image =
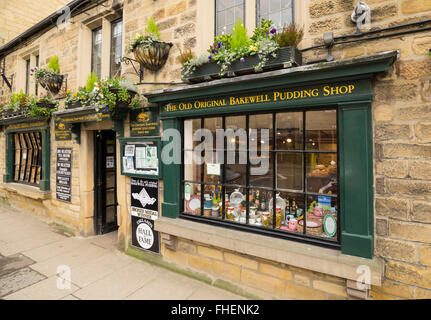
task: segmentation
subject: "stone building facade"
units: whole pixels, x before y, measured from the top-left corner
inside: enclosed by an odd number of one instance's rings
[[[0,13],[2,17],[0,24],[0,45],[4,44],[9,41],[18,36],[23,32],[35,24],[43,19],[54,11],[62,7],[69,2],[65,0],[45,1],[40,1],[36,2],[27,0],[25,1],[14,2],[14,1],[5,0],[0,3]]]
[[[377,72],[372,82],[373,100],[371,106],[372,122],[373,220],[372,227],[373,254],[371,259],[344,254],[339,251],[281,239],[265,242],[264,236],[224,228],[164,217],[164,179],[160,181],[160,220],[154,225],[161,233],[161,258],[131,248],[130,177],[121,175],[120,153],[117,151],[117,217],[119,249],[151,261],[188,271],[194,276],[218,286],[245,293],[251,297],[302,299],[338,299],[359,298],[382,299],[416,299],[431,298],[431,96],[429,92],[431,81],[431,59],[428,54],[431,47],[431,33],[416,25],[393,29],[392,37],[378,38],[380,33],[354,37],[360,41],[334,45],[331,52],[336,60],[354,64],[357,58],[394,50],[399,52],[394,63],[389,64],[387,73]],[[166,1],[135,0],[113,1],[109,0],[95,7],[90,3],[83,5],[89,10],[72,16],[70,27],[61,30],[52,25],[34,34],[21,44],[0,47],[0,59],[5,59],[5,76],[15,75],[11,92],[23,90],[25,85],[25,61],[29,59],[33,67],[37,55],[43,68],[52,55],[58,55],[62,74],[67,74],[67,87],[73,90],[84,85],[91,68],[91,30],[102,26],[104,39],[109,39],[109,24],[121,16],[123,22],[122,47],[125,56],[127,43],[138,33],[143,33],[150,15],[156,20],[162,40],[173,44],[167,63],[159,73],[144,72],[144,83],[138,87],[149,100],[181,85],[181,65],[178,60],[179,50],[192,49],[198,56],[212,43],[214,32],[214,0],[187,0]],[[50,142],[50,187],[46,190],[11,182],[0,182],[0,198],[11,205],[68,226],[85,236],[95,234],[94,207],[95,190],[94,173],[94,132],[111,129],[116,124],[110,120],[86,122],[79,127],[80,140],[55,141],[55,116],[49,122]],[[312,68],[326,58],[329,50],[319,47],[309,48],[322,44],[324,32],[333,32],[335,37],[355,33],[357,28],[349,19],[357,1],[349,0],[295,0],[294,11],[295,21],[304,27],[304,39],[300,45],[304,60]],[[368,0],[371,11],[371,31],[431,19],[431,2],[416,0]],[[57,148],[72,148],[71,203],[56,200],[56,152]],[[0,175],[7,173],[6,151],[8,126],[4,124],[0,136]],[[371,288],[363,290],[356,290],[359,266],[367,266],[371,272]],[[250,32],[256,25],[256,0],[245,0],[246,19],[245,24]],[[135,81],[139,81],[131,66],[123,63],[123,72]],[[6,103],[11,91],[4,84],[1,89],[0,103]],[[102,59],[101,76],[109,77],[109,65]],[[123,137],[130,137],[130,119],[125,119]],[[102,45],[102,57],[109,57],[109,45]],[[35,93],[33,82],[29,93]],[[60,111],[59,118],[68,116]],[[117,150],[121,147],[117,138]],[[262,247],[268,251],[262,254]]]

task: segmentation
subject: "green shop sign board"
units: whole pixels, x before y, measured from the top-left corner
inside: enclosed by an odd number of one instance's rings
[[[56,120],[55,123],[55,140],[58,141],[70,141],[72,138],[71,125],[68,123],[63,122],[63,120]]]
[[[142,109],[130,110],[130,134],[132,137],[147,136],[159,136],[159,115],[158,108],[146,108]]]
[[[225,113],[241,111],[250,111],[265,108],[285,108],[291,105],[297,107],[303,103],[309,104],[315,101],[330,103],[333,101],[349,100],[354,96],[360,96],[370,92],[370,88],[369,81],[363,80],[351,80],[342,82],[328,83],[316,85],[299,86],[269,90],[262,90],[251,93],[220,96],[216,98],[204,98],[197,100],[189,100],[178,102],[169,103],[164,106],[162,113],[162,117],[182,116],[193,114],[200,115],[211,112],[221,112]]]

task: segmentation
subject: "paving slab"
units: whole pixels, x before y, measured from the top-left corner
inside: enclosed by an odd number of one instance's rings
[[[58,276],[53,276],[23,289],[10,295],[3,297],[3,299],[8,300],[58,300],[63,298],[71,294],[80,288],[71,283],[66,283],[61,282],[62,286],[58,286]]]
[[[32,259],[31,259],[22,254],[16,254],[10,256],[4,257],[0,257],[0,277],[2,277],[7,274],[28,266],[35,263]]]
[[[69,295],[65,297],[60,300],[81,300],[79,299],[73,295]]]
[[[43,262],[49,259],[59,255],[64,254],[73,250],[83,245],[82,239],[73,238],[69,238],[65,237],[64,239],[39,247],[24,251],[23,253],[37,262]]]
[[[72,282],[83,288],[96,281],[108,276],[117,270],[124,268],[128,265],[136,262],[135,259],[128,257],[117,252],[109,252],[96,259],[72,269]]]
[[[37,263],[31,266],[35,270],[49,277],[54,276],[57,272],[57,268],[62,265],[68,266],[71,269],[90,262],[92,260],[96,259],[105,253],[106,253],[106,250],[88,243],[83,242],[82,245],[72,250],[48,259],[42,262]]]
[[[29,268],[24,268],[14,272],[4,275],[0,277],[0,298],[4,296],[9,295],[22,289],[32,285],[47,278],[46,277],[35,271]]]
[[[118,233],[116,232],[112,232],[101,236],[93,237],[87,240],[88,241],[93,244],[101,247],[107,249],[117,248],[118,238]]]
[[[26,251],[52,243],[64,239],[64,236],[59,235],[54,233],[41,232],[36,235],[30,238],[26,238],[19,241],[7,243],[7,244],[0,246],[0,252],[6,256]]]
[[[151,265],[145,263],[141,263],[134,263],[112,273],[108,276],[101,279],[74,293],[75,296],[83,300],[113,300],[124,299],[143,286],[157,277],[161,270]]]
[[[184,300],[190,296],[199,288],[203,285],[201,282],[167,271],[166,271],[149,282],[126,298],[126,300]]]
[[[187,296],[187,300],[246,300],[245,298],[234,294],[224,290],[214,287],[209,286],[207,287],[201,287],[195,291],[188,297]]]

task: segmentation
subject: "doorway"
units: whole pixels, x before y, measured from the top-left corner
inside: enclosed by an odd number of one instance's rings
[[[116,132],[109,130],[101,130],[94,133],[95,145],[94,182],[94,197],[95,201],[94,212],[94,221],[95,233],[99,235],[108,233],[118,229],[117,222],[117,188],[116,165]]]

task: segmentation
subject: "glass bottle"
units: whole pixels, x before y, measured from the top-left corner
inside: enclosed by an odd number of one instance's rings
[[[261,209],[260,204],[260,194],[258,189],[255,194],[255,205],[258,211],[259,210]]]
[[[293,214],[296,219],[297,217],[297,207],[296,202],[294,199],[292,202],[291,214]]]

